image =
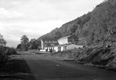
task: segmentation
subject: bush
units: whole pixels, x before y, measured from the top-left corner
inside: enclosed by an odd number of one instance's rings
[[[110,45],[112,46],[101,46],[91,47],[87,47],[80,49],[69,50],[61,52],[58,52],[53,55],[57,56],[66,57],[67,59],[71,58],[69,59],[75,59],[73,60],[83,63],[87,63],[85,64],[90,63],[94,65],[95,65],[99,66],[97,65],[102,66],[107,66],[111,67],[116,68],[116,46]]]
[[[4,59],[6,55],[6,48],[2,46],[0,46],[0,61],[1,63]]]
[[[6,55],[7,54],[8,55],[17,54],[16,50],[13,48],[8,48]]]

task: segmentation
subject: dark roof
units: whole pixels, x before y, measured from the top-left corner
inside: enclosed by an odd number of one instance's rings
[[[42,38],[43,41],[57,41],[57,39],[49,38]]]

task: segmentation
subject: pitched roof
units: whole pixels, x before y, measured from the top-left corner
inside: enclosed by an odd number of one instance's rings
[[[58,41],[56,39],[50,38],[42,38],[43,41]]]

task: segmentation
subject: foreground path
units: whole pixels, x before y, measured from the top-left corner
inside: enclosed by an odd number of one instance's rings
[[[89,67],[73,63],[71,63],[59,60],[49,56],[50,55],[44,54],[24,54],[23,52],[22,56],[26,61],[30,69],[35,77],[36,80],[116,80],[116,72],[113,72],[105,70],[92,67]]]

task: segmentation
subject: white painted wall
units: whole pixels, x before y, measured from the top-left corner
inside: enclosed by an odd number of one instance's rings
[[[55,52],[58,52],[58,46],[55,46],[54,48]]]
[[[41,38],[41,49],[45,48],[44,47],[43,40]]]
[[[72,44],[67,46],[67,50],[75,49],[76,47],[76,49],[81,48],[84,46],[82,45],[78,45]]]
[[[61,51],[64,51],[64,49],[62,45],[61,47]]]
[[[64,44],[68,44],[68,39],[66,38],[64,39],[59,39],[58,42],[60,45]]]

